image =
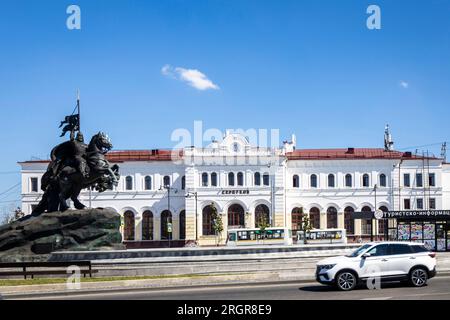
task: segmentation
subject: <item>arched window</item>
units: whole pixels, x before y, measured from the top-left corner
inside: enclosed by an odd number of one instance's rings
[[[142,240],[153,240],[153,213],[148,210],[143,212],[142,217]]]
[[[371,219],[361,219],[361,234],[364,235],[369,235],[371,234],[372,226]],[[361,211],[364,212],[372,212],[372,209],[368,206],[364,206]]]
[[[244,184],[244,179],[243,174],[242,172],[238,172],[237,177],[237,185],[239,186],[243,186]]]
[[[126,184],[125,188],[127,189],[125,190],[132,190],[133,188],[133,178],[130,176],[126,176],[125,180]]]
[[[379,183],[380,187],[386,187],[387,185],[387,181],[386,176],[385,174],[381,174],[379,178]]]
[[[368,174],[364,174],[363,177],[363,187],[369,187],[369,176]]]
[[[237,227],[237,228],[246,226],[245,225],[245,223],[244,210],[242,206],[238,204],[232,204],[228,209],[228,228],[230,228]]]
[[[310,184],[311,188],[317,188],[318,186],[317,175],[313,174],[310,177]]]
[[[295,188],[299,188],[299,177],[298,175],[294,175],[293,178],[293,187]]]
[[[134,241],[135,239],[135,220],[134,213],[131,211],[126,211],[124,214],[124,240],[127,241]]]
[[[337,210],[336,208],[331,206],[327,210],[327,228],[337,228]]]
[[[352,187],[352,175],[350,174],[346,174],[345,177],[345,186],[348,187]]]
[[[292,209],[291,215],[292,225],[292,229],[293,231],[297,230],[301,230],[301,226],[303,218],[303,208],[296,207]]]
[[[202,185],[203,187],[207,187],[208,185],[208,175],[205,171],[203,174],[202,172]]]
[[[213,228],[213,224],[212,215],[213,210],[211,205],[207,205],[209,206],[204,207],[202,211],[202,235],[214,235],[215,233]]]
[[[181,189],[184,190],[185,190],[186,181],[186,177],[184,176],[182,176],[181,181]]]
[[[180,240],[184,240],[186,237],[186,217],[185,210],[183,210],[180,212],[179,219],[179,238]]]
[[[234,181],[234,173],[230,172],[228,175],[228,185],[230,186],[234,186],[235,182]]]
[[[170,186],[170,177],[168,176],[164,176],[163,181],[163,186],[167,187]]]
[[[152,188],[152,180],[151,176],[146,176],[144,180],[145,190],[151,190]]]
[[[328,187],[333,188],[335,187],[335,176],[333,174],[329,174],[328,177]]]
[[[218,184],[217,183],[217,174],[218,173],[214,172],[212,173],[211,174],[211,186],[215,186],[215,188]]]
[[[312,207],[309,212],[309,216],[313,229],[320,229],[320,210],[316,207]]]
[[[263,185],[265,186],[269,186],[270,184],[269,179],[270,181],[269,177],[269,174],[265,173],[263,176]]]
[[[172,232],[169,232],[168,225],[170,223],[172,223],[172,213],[169,211],[168,210],[164,210],[161,214],[161,240],[168,240],[172,238]]]
[[[259,204],[255,209],[255,227],[258,228],[261,226],[265,225],[266,226],[270,224],[270,213],[269,209],[266,205],[262,204]]]
[[[254,185],[256,186],[260,186],[261,184],[261,176],[259,172],[255,172],[254,177]]]
[[[344,224],[346,231],[347,234],[349,235],[353,235],[354,233],[354,220],[353,216],[354,210],[352,207],[349,206],[344,209]]]

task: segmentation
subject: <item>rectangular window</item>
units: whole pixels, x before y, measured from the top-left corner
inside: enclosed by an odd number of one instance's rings
[[[32,177],[31,180],[31,192],[38,192],[38,178],[34,177]]]
[[[434,198],[430,198],[429,201],[429,209],[436,209],[436,199]]]
[[[417,201],[417,209],[423,209],[423,200],[422,198],[418,198]]]
[[[434,173],[430,173],[429,176],[429,186],[433,186],[432,187],[436,186],[435,181],[435,175]]]
[[[411,209],[410,200],[411,199],[404,199],[404,209],[407,210]]]
[[[409,173],[405,173],[404,176],[404,187],[410,187],[410,175]]]
[[[416,186],[419,187],[423,187],[423,177],[421,173],[417,173],[416,176]]]
[[[263,182],[264,186],[269,186],[269,176],[268,174],[264,174],[263,177]]]

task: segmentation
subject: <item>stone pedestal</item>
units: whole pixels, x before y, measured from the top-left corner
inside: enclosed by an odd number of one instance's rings
[[[22,219],[0,227],[0,261],[44,260],[49,253],[56,251],[67,250],[76,251],[81,250],[88,251],[92,250],[123,249],[121,234],[119,230],[120,226],[120,215],[113,210],[97,208],[98,209],[68,210],[64,212],[58,212],[44,213],[36,217],[27,216]]]

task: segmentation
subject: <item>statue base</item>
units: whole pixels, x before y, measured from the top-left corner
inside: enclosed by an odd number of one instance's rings
[[[73,251],[118,250],[125,249],[119,229],[121,223],[120,214],[110,209],[94,208],[96,209],[70,210],[63,212],[56,212],[44,213],[36,217],[26,217],[0,227],[0,261],[5,262],[36,261],[46,261],[49,257],[51,252],[68,250]]]

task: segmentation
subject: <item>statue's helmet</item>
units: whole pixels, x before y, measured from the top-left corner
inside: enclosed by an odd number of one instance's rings
[[[76,140],[80,142],[84,142],[84,137],[82,133],[80,132],[78,132],[76,136]]]

